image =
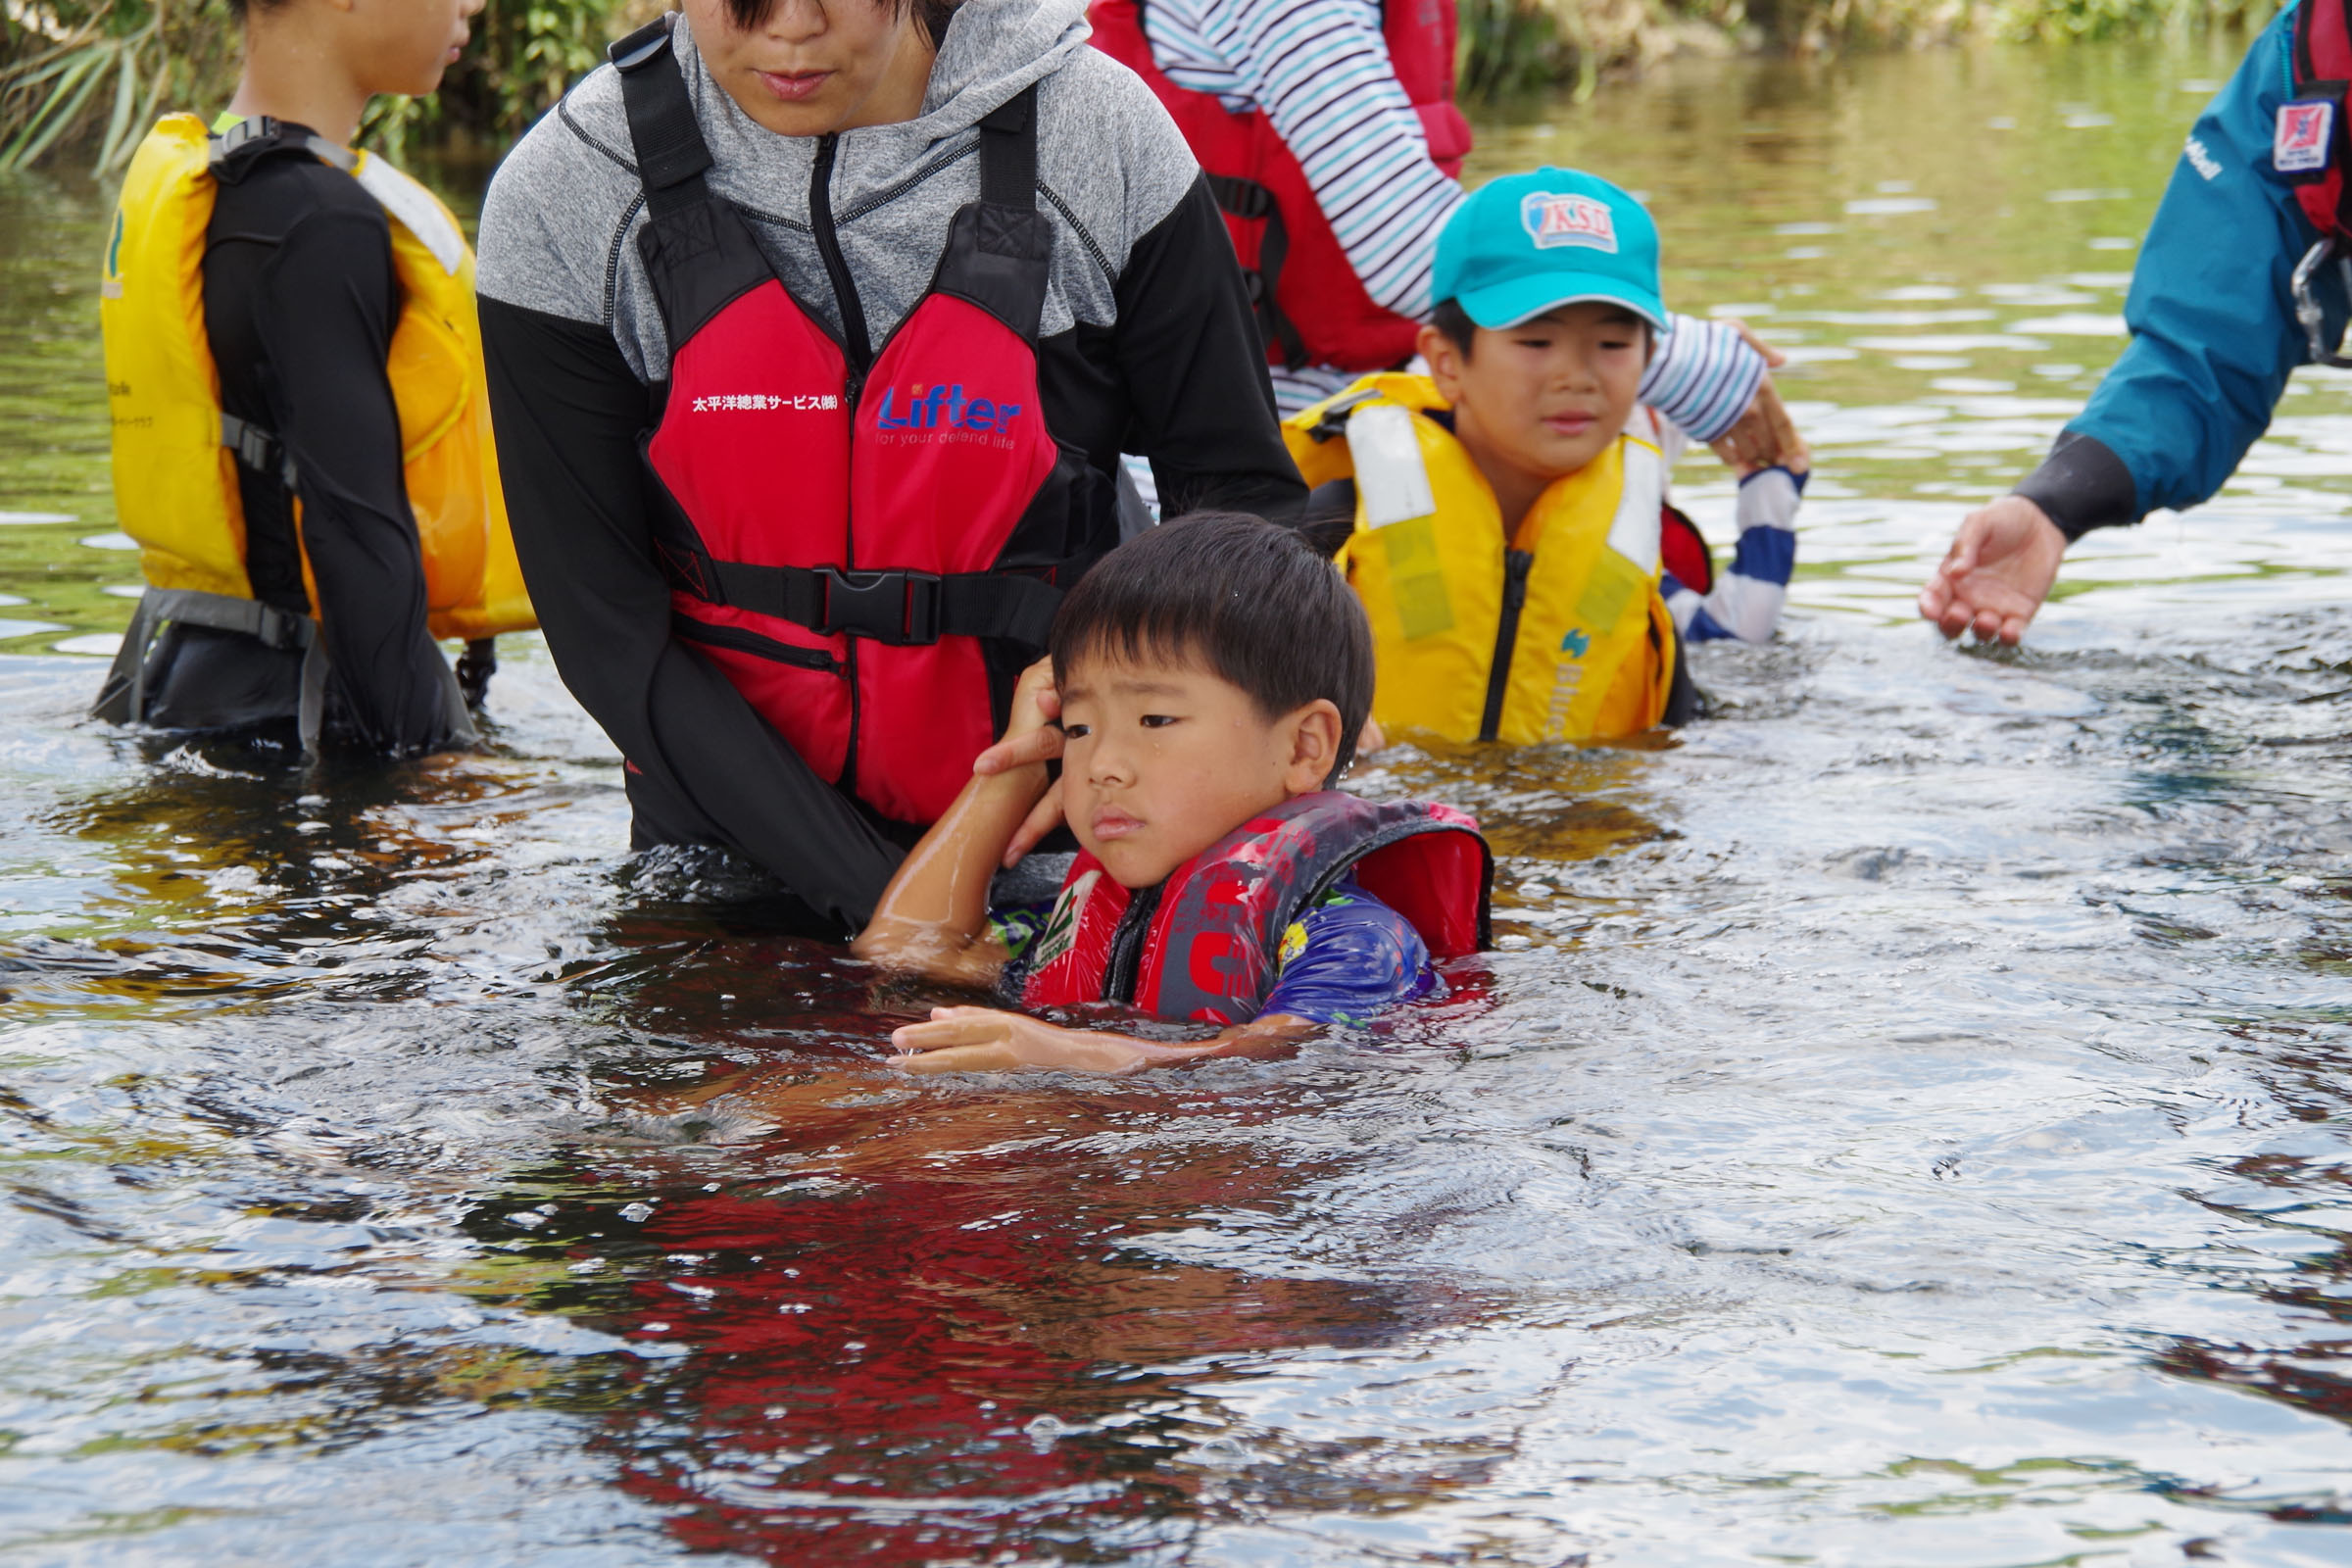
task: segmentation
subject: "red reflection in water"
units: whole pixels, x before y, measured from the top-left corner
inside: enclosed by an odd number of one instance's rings
[[[747,1159],[762,1176],[716,1193],[669,1188],[641,1233],[671,1255],[659,1277],[639,1280],[628,1321],[611,1326],[642,1344],[683,1347],[685,1356],[649,1361],[609,1441],[629,1456],[625,1486],[674,1510],[672,1529],[692,1548],[741,1551],[780,1562],[986,1560],[1006,1549],[1027,1560],[1108,1561],[1184,1536],[1200,1511],[1199,1469],[1167,1462],[1204,1436],[1196,1387],[1235,1373],[1212,1363],[1281,1347],[1379,1343],[1468,1311],[1446,1292],[1274,1277],[1176,1261],[1136,1245],[1213,1211],[1284,1211],[1336,1165],[1249,1135],[1271,1111],[1223,1104],[1199,1141],[1151,1140],[1148,1154],[1120,1152],[1202,1096],[1162,1084],[1101,1094],[845,1090],[840,1081],[746,1089],[783,1130]]]

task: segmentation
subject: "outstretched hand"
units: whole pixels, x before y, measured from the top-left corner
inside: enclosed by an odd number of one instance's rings
[[[916,1074],[974,1071],[1061,1070],[1106,1074],[1130,1072],[1152,1059],[1138,1043],[1110,1034],[1066,1029],[1020,1013],[972,1006],[933,1007],[929,1021],[903,1026],[893,1032],[892,1043],[904,1054],[889,1059],[890,1067]]]
[[[1936,623],[1947,639],[1972,630],[1980,641],[2016,645],[2051,590],[2068,541],[2039,506],[2024,497],[2011,494],[1965,517],[1946,556],[1924,586],[1918,600],[1921,616]]]

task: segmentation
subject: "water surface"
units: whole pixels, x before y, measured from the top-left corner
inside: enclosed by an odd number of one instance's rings
[[[617,761],[530,647],[511,651],[487,754],[372,771],[122,736],[80,720],[136,576],[110,514],[93,297],[104,197],[67,179],[0,185],[0,1553],[42,1564],[633,1564],[692,1553],[740,1562],[1964,1565],[2352,1562],[2352,380],[2311,372],[2220,502],[2085,544],[2024,655],[1957,652],[1907,620],[1909,597],[1964,509],[2027,468],[2113,354],[2132,249],[2193,112],[2232,64],[2229,40],[2041,53],[1990,50],[1813,65],[1695,61],[1634,88],[1493,117],[1476,169],[1581,162],[1648,192],[1664,223],[1674,303],[1737,309],[1793,352],[1788,384],[1821,454],[1789,625],[1774,647],[1701,651],[1718,716],[1652,750],[1389,756],[1365,787],[1448,794],[1481,811],[1502,854],[1500,950],[1438,1004],[1286,1060],[1130,1080],[898,1082],[875,1069],[885,1032],[927,1003],[773,929],[759,879],[714,858],[627,856]],[[1704,460],[1679,482],[1721,538],[1730,490]]]

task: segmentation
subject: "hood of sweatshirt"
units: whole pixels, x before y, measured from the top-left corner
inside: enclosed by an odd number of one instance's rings
[[[1038,87],[1040,206],[1055,229],[1042,330],[1051,335],[1081,321],[1106,326],[1116,316],[1113,286],[1136,240],[1171,215],[1200,172],[1168,115],[1137,76],[1090,46],[1084,0],[962,0],[943,39],[919,116],[903,122],[860,127],[838,134],[825,193],[837,239],[876,344],[928,288],[955,211],[979,195],[978,121],[1029,87]],[[638,374],[651,381],[664,376],[670,345],[635,241],[645,211],[617,71],[607,65],[587,75],[507,157],[483,204],[479,286],[484,296],[569,318],[607,323]],[[681,72],[713,162],[709,184],[746,219],[771,263],[808,307],[839,330],[839,305],[815,237],[810,189],[821,137],[780,135],[756,123],[710,74],[686,24],[674,33]]]

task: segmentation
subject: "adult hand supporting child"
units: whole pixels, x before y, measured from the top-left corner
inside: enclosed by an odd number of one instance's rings
[[[1966,516],[1950,548],[1920,593],[1918,610],[1949,639],[1972,629],[1979,640],[2016,646],[2053,586],[2068,542],[2065,535],[2034,501],[2013,493]]]
[[[1768,374],[1760,381],[1750,405],[1729,431],[1709,445],[1722,462],[1743,474],[1776,466],[1800,473],[1809,470],[1809,453],[1773,380]],[[1725,323],[1736,329],[1743,340],[1761,355],[1769,368],[1778,368],[1787,363],[1787,355],[1761,338],[1745,321],[1727,318]]]

